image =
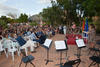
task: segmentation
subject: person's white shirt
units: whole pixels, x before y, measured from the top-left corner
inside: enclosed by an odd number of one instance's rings
[[[67,27],[65,26],[63,26],[63,31],[66,36]]]
[[[37,38],[35,34],[33,32],[32,34],[28,36],[31,40],[36,39]]]

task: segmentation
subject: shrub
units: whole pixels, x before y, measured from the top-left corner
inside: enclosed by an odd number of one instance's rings
[[[1,25],[4,29],[8,27],[7,24],[8,23],[3,20],[0,20],[0,27]]]

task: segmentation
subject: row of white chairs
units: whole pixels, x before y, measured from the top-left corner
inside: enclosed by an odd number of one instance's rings
[[[28,54],[28,47],[30,47],[32,52],[33,49],[34,51],[34,46],[33,48],[34,45],[33,44],[37,43],[30,40],[28,40],[26,44],[22,46],[18,46],[20,45],[16,42],[10,41],[12,40],[7,40],[6,43],[6,47],[8,48],[4,48],[4,47],[1,43],[0,41],[0,54],[3,50],[4,51],[7,58],[8,58],[9,55],[13,56],[12,57],[13,62],[14,60],[14,53],[17,52],[19,57],[20,55],[20,51],[21,49],[25,49],[25,52],[27,56]]]

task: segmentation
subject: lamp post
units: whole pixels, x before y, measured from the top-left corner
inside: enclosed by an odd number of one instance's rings
[[[83,18],[84,14],[84,10],[81,10],[80,7],[82,5],[78,4],[77,7],[76,11],[77,15],[78,18],[79,16],[80,27],[81,25],[82,21],[81,23],[81,18]]]

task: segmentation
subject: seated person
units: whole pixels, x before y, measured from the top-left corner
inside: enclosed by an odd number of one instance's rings
[[[37,35],[36,37],[34,30],[31,34],[31,35],[28,36],[31,40],[36,39],[37,39]]]
[[[2,43],[2,37],[0,37],[0,46]]]
[[[31,35],[32,29],[28,29],[27,34],[27,36]]]
[[[39,29],[40,30],[35,33],[38,38],[42,35],[44,35],[44,33]]]
[[[19,44],[23,50],[23,48],[31,47],[29,48],[31,48],[31,52],[35,51],[34,50],[35,45],[33,41],[30,40],[26,41],[23,39],[21,35],[23,34],[21,32],[18,37],[16,39]]]
[[[41,31],[39,32],[38,33],[38,39],[33,39],[33,41],[40,42],[38,43],[43,44],[46,38],[46,35]]]

